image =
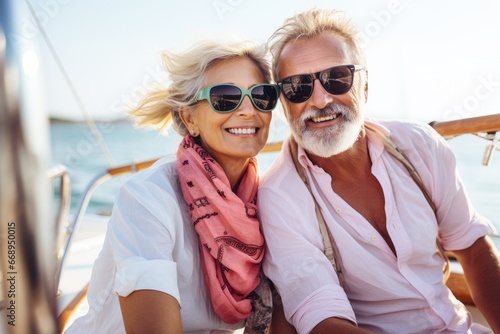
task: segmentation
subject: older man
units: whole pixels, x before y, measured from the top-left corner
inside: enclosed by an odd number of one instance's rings
[[[274,75],[282,92],[281,99],[292,135],[285,143],[278,158],[262,180],[258,197],[260,216],[268,248],[264,269],[280,293],[287,319],[301,333],[360,333],[370,331],[381,333],[404,333],[469,332],[473,321],[463,304],[457,300],[443,282],[443,259],[436,245],[437,238],[444,249],[454,251],[463,268],[475,302],[495,331],[500,333],[500,255],[486,235],[495,232],[491,223],[476,212],[469,201],[456,169],[454,156],[444,140],[427,125],[411,122],[365,120],[362,112],[368,96],[368,73],[355,26],[341,13],[327,10],[311,10],[290,18],[270,39]],[[414,166],[417,176],[409,174]],[[398,154],[398,148],[407,159]]]

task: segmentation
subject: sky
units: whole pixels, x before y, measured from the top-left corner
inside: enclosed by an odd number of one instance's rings
[[[314,7],[343,9],[358,26],[365,42],[369,77],[369,100],[365,110],[368,116],[384,118],[409,118],[428,122],[500,113],[500,44],[497,39],[500,28],[500,2],[493,0],[460,1],[454,0],[363,0],[313,1],[285,0],[199,0],[183,1],[151,0],[146,1],[122,0],[31,0],[37,14],[87,111],[93,118],[106,120],[125,117],[126,112],[155,81],[165,82],[166,77],[159,64],[159,53],[163,50],[180,52],[205,37],[222,39],[231,36],[263,42],[277,29],[284,20],[298,12]],[[49,116],[74,120],[83,120],[82,113],[57,67],[25,3],[20,20],[20,41],[35,42],[41,74],[43,103]]]

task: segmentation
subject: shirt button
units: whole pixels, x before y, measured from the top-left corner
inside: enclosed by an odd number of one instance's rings
[[[371,240],[372,242],[376,242],[377,241],[377,237],[378,236],[375,235],[371,236]]]
[[[339,213],[343,212],[342,211],[341,208],[336,208],[336,212]]]

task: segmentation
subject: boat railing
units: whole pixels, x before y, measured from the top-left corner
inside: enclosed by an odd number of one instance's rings
[[[69,174],[65,166],[61,165],[57,165],[50,168],[48,172],[48,179],[52,189],[56,180],[59,180],[58,189],[59,187],[59,199],[56,212],[54,228],[56,232],[56,280],[56,289],[59,281],[58,279],[60,271],[61,263],[64,252],[64,249],[68,241],[67,234],[65,229],[68,222],[71,199],[71,183]]]
[[[431,122],[430,124],[439,134],[445,138],[449,138],[465,134],[488,133],[495,133],[500,131],[500,114],[493,114],[491,115],[481,116],[456,120],[437,122]]]
[[[159,159],[151,159],[151,160],[115,167],[110,168],[94,177],[83,192],[80,198],[72,221],[68,223],[62,239],[68,239],[64,244],[60,244],[56,251],[61,255],[60,264],[57,269],[56,276],[56,281],[59,286],[63,267],[71,246],[74,235],[85,215],[89,204],[95,190],[106,181],[112,178],[130,173],[134,173],[147,168],[154,164]]]
[[[159,159],[152,159],[141,162],[135,162],[131,164],[110,168],[94,177],[89,183],[83,192],[79,199],[73,219],[69,222],[68,215],[57,214],[60,216],[65,216],[65,228],[58,237],[61,241],[58,245],[57,249],[58,261],[58,265],[56,269],[56,285],[58,289],[61,278],[62,271],[66,262],[74,237],[86,213],[89,204],[95,190],[109,179],[131,173],[134,173],[146,169],[155,163]],[[60,330],[64,329],[67,322],[86,296],[89,284],[86,284],[80,291],[61,312],[58,317],[58,323]],[[61,194],[67,194],[67,192],[61,190]],[[69,203],[69,199],[64,201],[66,208],[66,203]],[[58,217],[59,224],[62,224]],[[55,170],[53,173],[58,174]],[[60,208],[64,207],[60,204]],[[64,173],[64,179],[66,174]]]

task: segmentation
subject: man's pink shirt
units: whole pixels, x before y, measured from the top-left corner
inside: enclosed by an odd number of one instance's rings
[[[426,124],[394,121],[367,121],[389,136],[405,153],[417,170],[437,209],[438,225],[434,212],[404,166],[386,151],[382,142],[374,133],[367,133],[369,153],[372,161],[372,172],[377,178],[384,192],[387,229],[396,250],[397,257],[374,227],[331,189],[331,177],[321,168],[311,163],[303,149],[299,148],[299,161],[306,169],[312,190],[339,250],[347,289],[341,289],[332,266],[323,253],[323,245],[312,198],[295,170],[286,140],[283,150],[263,178],[258,192],[258,207],[268,250],[264,263],[265,274],[274,282],[284,303],[285,315],[300,333],[308,333],[322,320],[331,317],[345,318],[357,323],[362,327],[382,333],[467,332],[471,322],[470,314],[442,282],[443,261],[436,249],[436,236],[438,232],[445,250],[467,249],[478,238],[495,232],[491,223],[474,210],[457,172],[455,159],[445,140]]]

